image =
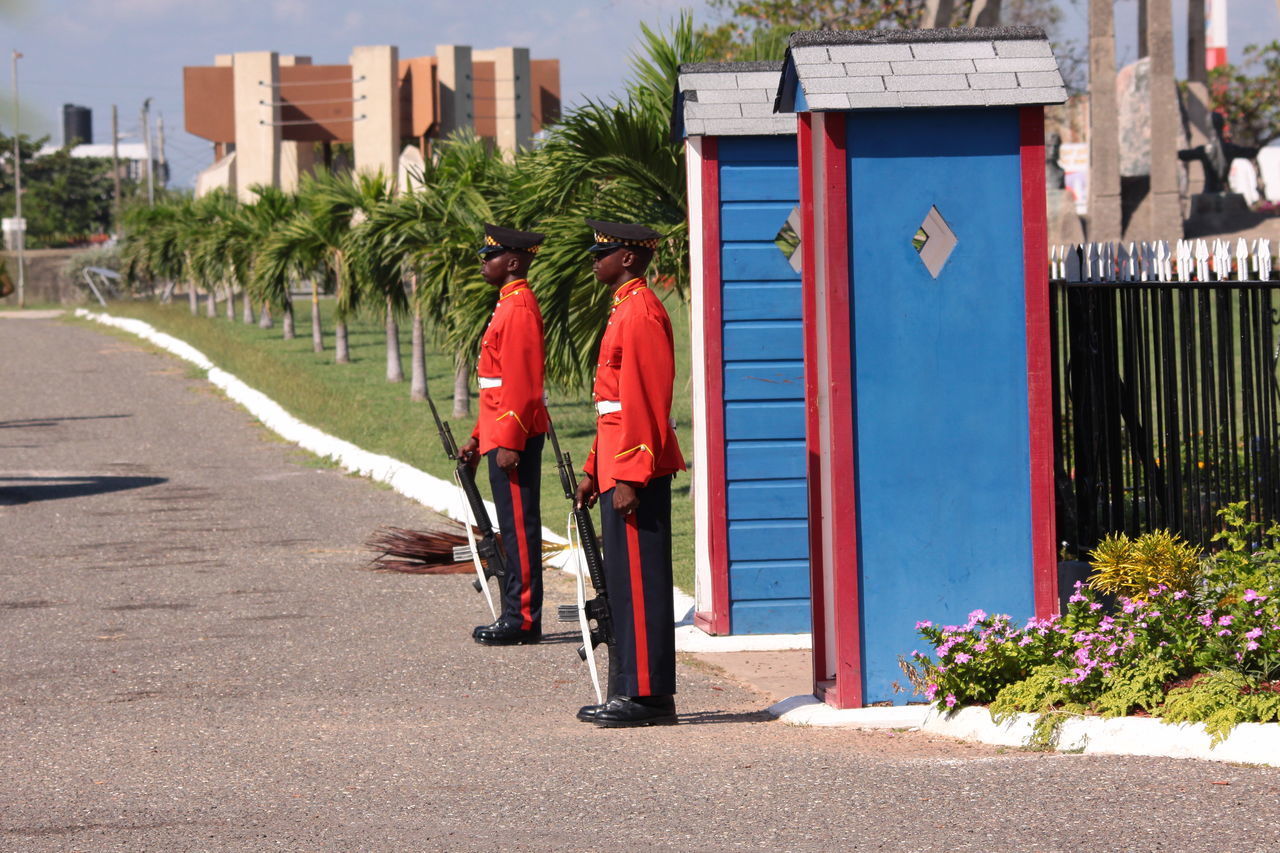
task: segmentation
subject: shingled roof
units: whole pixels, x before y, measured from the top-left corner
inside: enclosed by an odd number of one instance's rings
[[[795,110],[797,84],[802,92],[802,108],[811,111],[882,109],[923,107],[1007,106],[1063,103],[1067,97],[1061,74],[1044,31],[1036,27],[1001,27],[903,30],[819,31],[791,35],[775,107],[783,113]]]
[[[685,135],[696,136],[775,135],[796,134],[795,117],[788,113],[775,113],[774,106],[783,64],[777,61],[725,62],[686,64],[680,66],[672,123],[673,134],[677,139]]]

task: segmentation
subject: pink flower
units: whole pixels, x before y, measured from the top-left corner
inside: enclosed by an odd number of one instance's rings
[[[974,651],[978,653],[984,652],[988,650],[988,645],[984,642],[979,642],[974,645]]]
[[[1250,641],[1246,646],[1246,650],[1251,651],[1255,650],[1259,648],[1259,644],[1254,641]]]
[[[1096,602],[1094,602],[1089,605],[1090,612],[1095,612],[1102,609],[1103,604]]]
[[[1068,598],[1068,603],[1078,603],[1086,601],[1086,597],[1077,592]]]
[[[1234,617],[1230,614],[1221,616],[1217,621],[1218,626],[1229,626],[1232,624]]]
[[[931,621],[924,620],[916,622],[915,626],[916,630],[931,628],[933,624]]]
[[[1181,590],[1175,592],[1173,596],[1175,600],[1181,600],[1187,597],[1188,592]]]
[[[1233,634],[1228,628],[1224,628],[1216,633],[1219,636],[1229,636]]]
[[[966,663],[972,660],[972,656],[963,652],[957,652],[954,657],[954,661],[961,664]]]
[[[1260,601],[1265,601],[1268,597],[1258,594],[1254,589],[1247,589],[1243,595],[1243,599],[1245,602]]]
[[[1030,644],[1034,641],[1034,637],[1030,635],[1024,635],[1018,642],[1018,646],[1025,646]]]
[[[976,609],[968,615],[968,619],[972,624],[987,619],[987,613],[980,609]]]
[[[926,686],[925,696],[931,703],[935,698],[939,688],[939,685],[931,683]]]
[[[954,707],[957,703],[957,697],[952,693],[948,693],[945,698],[945,703],[948,708]]]
[[[1263,631],[1261,628],[1253,628],[1244,635],[1246,638],[1251,640],[1256,639],[1262,635]]]
[[[1203,627],[1211,627],[1213,623],[1212,611],[1207,611],[1196,619]]]

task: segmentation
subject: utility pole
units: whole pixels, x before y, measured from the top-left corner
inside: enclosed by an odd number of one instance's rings
[[[158,113],[156,121],[156,145],[157,151],[156,162],[161,174],[161,186],[165,187],[168,170],[165,149],[165,139],[163,113]]]
[[[149,207],[154,205],[154,193],[150,129],[149,118],[149,108],[152,98],[148,97],[144,101],[141,112],[142,133],[146,160],[146,174],[148,203]]]
[[[17,62],[24,55],[15,49],[12,52],[12,85],[14,109],[14,145],[15,209],[17,249],[17,291],[19,308],[25,307],[25,278],[24,259],[25,225],[22,212],[21,166],[19,119],[20,113]]]
[[[112,152],[114,191],[113,205],[114,215],[114,229],[117,240],[121,232],[121,219],[122,215],[121,206],[121,182],[118,144],[119,140],[118,109],[113,103],[112,110]]]

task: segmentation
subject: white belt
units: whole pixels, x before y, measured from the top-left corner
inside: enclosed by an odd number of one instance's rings
[[[502,387],[503,381],[501,377],[486,377],[480,376],[478,379],[479,389],[488,389]]]
[[[612,413],[618,412],[622,410],[622,405],[620,401],[613,401],[603,400],[596,403],[597,414],[602,416]]]

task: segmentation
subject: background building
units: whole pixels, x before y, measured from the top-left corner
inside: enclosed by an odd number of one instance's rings
[[[310,58],[267,51],[218,55],[213,66],[184,67],[185,126],[188,132],[213,142],[215,162],[197,177],[196,195],[224,186],[244,196],[255,183],[292,189],[300,176],[319,162],[332,165],[336,146],[350,145],[353,168],[399,175],[402,155],[415,160],[428,154],[432,141],[468,126],[502,150],[511,151],[528,144],[537,131],[560,116],[559,60],[530,60],[528,48],[506,47],[479,51],[463,45],[440,45],[434,55],[400,60],[397,47],[384,45],[355,47],[346,65],[314,65]]]

